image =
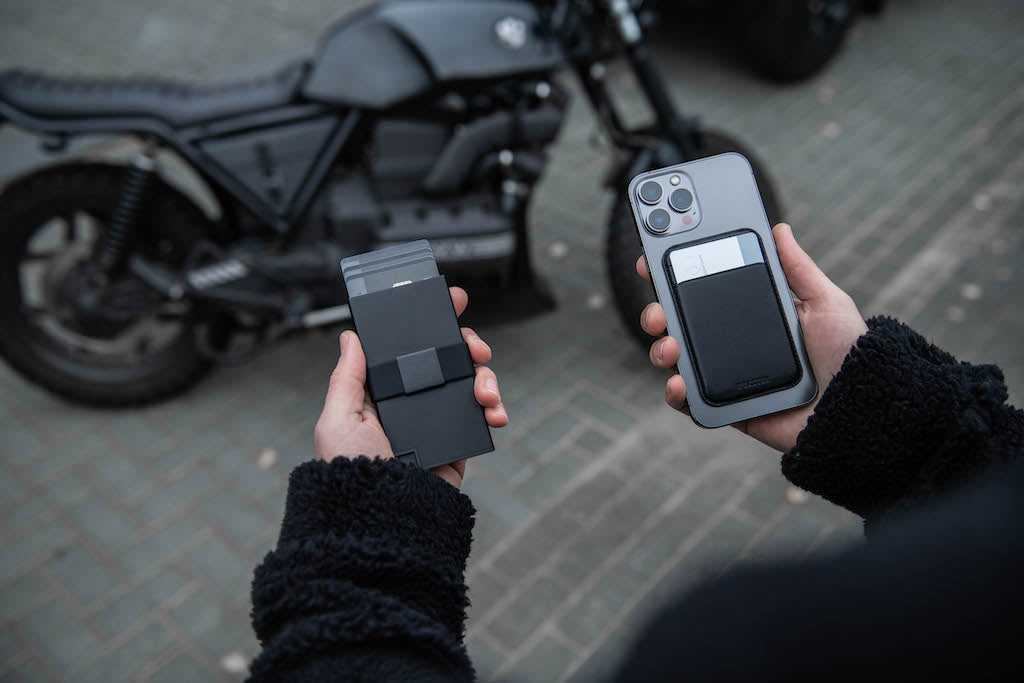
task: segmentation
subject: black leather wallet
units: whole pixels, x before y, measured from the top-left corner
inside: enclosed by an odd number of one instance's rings
[[[673,274],[675,300],[686,332],[688,350],[700,384],[699,389],[707,403],[719,406],[793,386],[800,379],[801,369],[790,333],[784,319],[778,295],[762,256],[760,261],[686,279],[679,274]]]

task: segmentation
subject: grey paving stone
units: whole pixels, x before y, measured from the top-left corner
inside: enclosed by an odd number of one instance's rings
[[[107,569],[81,545],[74,545],[56,553],[46,564],[47,569],[63,584],[80,604],[86,605],[101,597],[117,585],[117,577]]]
[[[231,490],[222,487],[218,492],[204,500],[199,507],[207,518],[213,522],[226,536],[239,545],[246,546],[251,544],[262,535],[272,530],[276,530],[278,520],[272,520],[260,509],[248,503]]]
[[[109,653],[102,656],[74,679],[83,683],[102,683],[133,680],[151,661],[169,648],[175,642],[172,635],[160,622],[150,621],[126,642]]]
[[[58,600],[54,600],[36,609],[19,622],[20,626],[51,665],[59,671],[66,672],[85,658],[93,655],[98,652],[100,645],[99,640],[81,623],[70,614],[67,606]]]
[[[481,477],[468,477],[464,483],[462,490],[474,500],[477,508],[488,512],[498,519],[510,529],[516,529],[528,520],[533,514],[530,508],[519,496],[504,490]]]
[[[5,511],[3,518],[7,527],[13,530],[18,530],[37,522],[41,518],[53,518],[65,507],[73,504],[82,498],[87,492],[87,484],[77,473],[69,473],[68,475],[44,488],[41,493],[27,496]]]
[[[136,531],[135,524],[101,495],[94,493],[85,500],[69,509],[69,515],[100,545],[109,548],[115,548],[129,541],[134,535]]]
[[[561,642],[552,637],[546,637],[525,653],[520,660],[501,680],[513,683],[529,681],[557,680],[569,666],[574,658],[574,652]]]
[[[602,433],[592,428],[589,428],[578,435],[574,442],[577,448],[584,452],[593,456],[597,456],[612,443],[612,440]]]
[[[10,541],[5,547],[5,551],[0,554],[0,583],[9,580],[27,567],[43,559],[69,543],[73,538],[72,534],[66,527],[55,521],[43,524],[17,539]]]
[[[547,462],[542,464],[526,479],[516,488],[517,492],[528,501],[535,505],[540,505],[555,499],[558,492],[566,485],[583,469],[587,462],[584,458],[568,450],[560,450]]]
[[[166,567],[117,598],[94,614],[92,619],[107,635],[114,636],[129,628],[145,617],[150,610],[159,605],[163,604],[187,585],[189,579],[176,568]]]
[[[225,606],[212,588],[204,587],[185,598],[181,603],[170,610],[175,623],[217,662],[226,654],[237,651],[251,659],[259,651],[245,611]]]
[[[525,591],[514,600],[505,608],[502,618],[490,623],[487,628],[497,641],[510,650],[514,650],[535,631],[554,609],[565,600],[572,588],[569,584],[550,576],[541,576],[527,586]]]
[[[233,550],[220,540],[214,538],[207,540],[186,555],[184,561],[230,599],[234,600],[240,593],[248,593],[250,581],[240,581],[240,577],[244,577],[252,571],[253,565],[242,558]]]
[[[466,640],[466,646],[477,675],[477,681],[486,682],[495,680],[494,676],[505,659],[505,655],[499,651],[482,637],[471,637]]]
[[[5,459],[17,455],[20,459],[42,450],[44,445],[42,440],[28,427],[22,424],[12,414],[0,414],[0,453],[5,454]]]
[[[213,490],[215,486],[214,481],[204,469],[197,467],[193,467],[181,477],[155,484],[154,490],[142,498],[137,507],[143,524],[155,522],[164,516],[190,505],[193,500]]]
[[[44,668],[42,664],[36,660],[28,660],[7,671],[0,674],[0,682],[7,683],[52,683],[54,680]]]
[[[529,430],[529,434],[519,441],[519,447],[534,456],[543,456],[555,444],[567,436],[579,421],[578,417],[567,412],[559,410],[550,415]]]
[[[51,592],[49,584],[37,573],[28,573],[9,583],[4,584],[0,589],[0,623],[4,623],[15,614],[21,612],[29,606],[42,600]]]
[[[487,571],[477,571],[469,581],[469,595],[470,599],[469,618],[470,624],[481,618],[507,594],[508,584]]]
[[[574,403],[575,407],[585,412],[598,422],[616,430],[624,431],[636,424],[636,418],[622,407],[613,406],[609,401],[589,393],[580,394]]]
[[[644,583],[643,578],[632,572],[624,571],[608,571],[558,623],[559,628],[574,641],[581,643],[590,643],[596,639],[614,619],[627,610],[629,603],[637,597]]]
[[[121,497],[126,499],[130,499],[147,490],[150,484],[150,480],[134,461],[135,454],[128,452],[119,452],[115,450],[109,450],[93,462],[93,467],[102,482]]]
[[[120,554],[119,559],[121,565],[129,572],[141,572],[162,562],[175,553],[186,543],[203,530],[203,524],[191,517],[181,517],[128,548]]]
[[[183,681],[193,681],[197,683],[212,682],[222,680],[221,678],[212,674],[205,669],[190,655],[181,653],[157,671],[149,680],[153,683],[177,683]]]

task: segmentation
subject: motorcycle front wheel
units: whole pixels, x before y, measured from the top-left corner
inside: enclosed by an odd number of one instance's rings
[[[186,389],[208,370],[210,363],[198,350],[188,303],[169,301],[126,271],[100,284],[88,274],[94,248],[104,231],[124,186],[125,169],[113,165],[77,163],[53,167],[12,182],[0,196],[0,353],[20,375],[68,400],[98,406],[131,406],[157,401]],[[170,268],[181,265],[194,242],[203,238],[208,219],[191,201],[162,181],[156,184],[139,219],[131,249]]]
[[[656,299],[652,285],[638,276],[634,267],[642,251],[635,221],[627,197],[617,197],[610,214],[605,254],[610,284],[616,308],[625,327],[638,342],[646,348],[656,339],[642,331],[639,323],[641,313],[645,306]],[[730,135],[714,131],[701,131],[693,159],[702,158],[728,152],[738,152],[749,160],[769,221],[772,226],[782,219],[782,208],[773,183],[761,161],[743,144]]]

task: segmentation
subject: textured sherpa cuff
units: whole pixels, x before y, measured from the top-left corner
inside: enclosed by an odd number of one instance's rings
[[[886,316],[867,320],[869,331],[857,341],[838,373],[828,385],[793,450],[782,456],[782,472],[790,481],[864,517],[875,516],[894,505],[941,489],[944,482],[962,478],[965,472],[982,468],[987,451],[984,444],[996,425],[1005,418],[1007,392],[1001,371],[996,366],[961,363],[900,322]]]
[[[291,474],[284,518],[278,545],[293,540],[302,540],[328,533],[337,535],[374,536],[385,534],[392,541],[408,547],[429,546],[431,550],[465,558],[469,554],[475,510],[468,497],[436,475],[412,465],[401,463],[394,459],[345,458],[339,457],[329,462],[315,460],[299,465]]]

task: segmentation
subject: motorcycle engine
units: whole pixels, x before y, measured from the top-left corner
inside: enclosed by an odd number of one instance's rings
[[[551,105],[518,109],[496,109],[468,118],[456,125],[431,120],[383,119],[376,124],[364,158],[339,170],[328,182],[312,217],[328,227],[331,240],[354,253],[417,239],[428,239],[444,273],[461,278],[481,276],[504,278],[510,273],[525,230],[525,211],[532,187],[544,168],[543,148],[555,138],[564,116],[563,107]]]

